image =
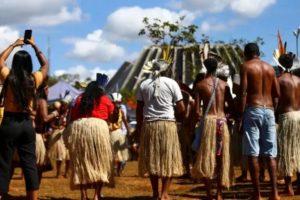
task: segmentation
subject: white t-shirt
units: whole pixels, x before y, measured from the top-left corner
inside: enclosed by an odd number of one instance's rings
[[[156,98],[154,95],[155,90],[154,83],[154,79],[147,79],[142,82],[140,86],[139,90],[137,94],[137,100],[144,102],[143,113],[145,121],[151,121],[159,119],[170,120],[175,120],[174,109],[174,105],[183,98],[179,86],[176,81],[167,77],[159,77],[159,94]]]

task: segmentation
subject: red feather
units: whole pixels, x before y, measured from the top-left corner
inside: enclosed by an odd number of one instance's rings
[[[278,46],[279,52],[279,54],[282,55],[284,54],[284,48],[282,42],[281,36],[279,30],[278,32],[278,42],[279,48]]]

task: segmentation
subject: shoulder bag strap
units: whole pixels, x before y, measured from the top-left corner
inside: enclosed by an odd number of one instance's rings
[[[215,92],[218,85],[218,83],[219,79],[217,77],[214,82],[214,86],[212,94],[209,101],[205,112],[203,116],[204,116],[204,118],[206,117],[211,107],[212,103],[215,98]]]

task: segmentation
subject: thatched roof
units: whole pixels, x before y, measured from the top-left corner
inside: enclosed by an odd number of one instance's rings
[[[147,62],[162,57],[162,50],[161,46],[151,46],[142,51],[136,61],[132,63],[129,62],[125,62],[111,79],[106,88],[108,92],[112,92],[117,89],[121,90],[124,89],[135,90],[139,87],[140,82],[151,75],[144,73],[142,70],[143,65]],[[203,67],[203,56],[200,55],[199,51],[202,53],[203,45],[195,47],[189,46],[178,46],[172,48],[173,52],[172,75],[170,75],[173,79],[178,80],[188,85],[192,83],[195,77],[200,71]],[[225,44],[216,44],[210,47],[210,53],[218,55],[222,62],[228,65],[232,76],[235,72],[239,71],[239,67],[243,59],[242,57],[243,53],[242,49],[238,46],[236,46]]]

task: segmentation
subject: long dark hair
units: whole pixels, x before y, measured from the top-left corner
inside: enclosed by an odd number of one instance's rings
[[[97,82],[95,81],[91,81],[86,88],[84,94],[83,92],[80,104],[79,109],[80,114],[91,113],[94,107],[94,106],[99,105],[100,101],[100,97],[104,95],[105,93],[104,89],[98,86]]]
[[[31,74],[33,69],[32,60],[30,54],[26,51],[22,50],[17,52],[16,52],[13,58],[12,65],[10,73],[8,77],[8,82],[11,88],[15,98],[16,102],[17,102],[19,107],[24,110],[29,110],[29,105],[34,96],[35,87],[35,83]]]

